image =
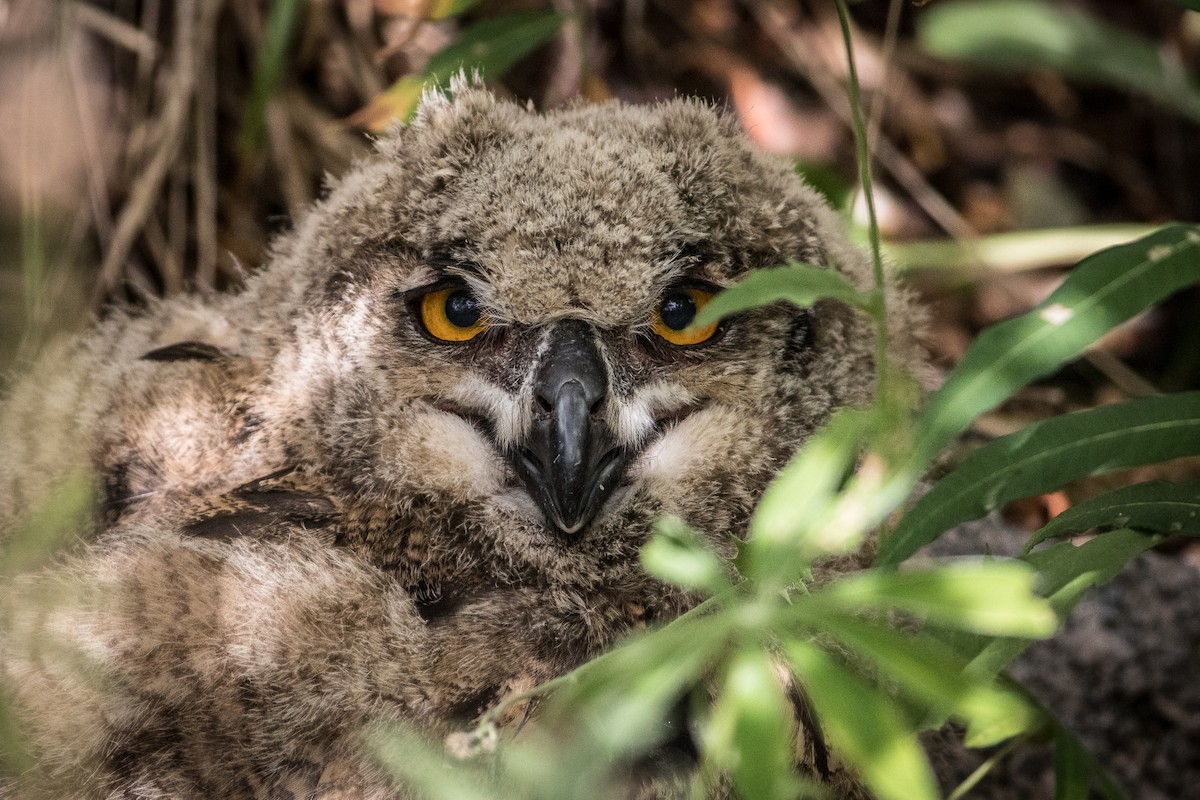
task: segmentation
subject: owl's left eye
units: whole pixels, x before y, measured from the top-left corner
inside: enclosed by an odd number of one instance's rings
[[[435,289],[421,296],[418,307],[420,320],[425,330],[436,339],[449,342],[463,342],[473,339],[489,327],[489,323],[478,300],[467,287],[459,285]]]
[[[671,290],[662,297],[652,319],[652,328],[653,332],[670,343],[679,346],[689,346],[701,344],[712,339],[718,328],[717,323],[693,329],[689,328],[698,313],[713,297],[715,293],[701,288],[684,287]]]

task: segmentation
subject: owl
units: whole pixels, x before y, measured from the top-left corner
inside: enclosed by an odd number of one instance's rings
[[[802,309],[774,303],[699,329],[690,323],[712,296],[751,271],[795,260],[836,270],[863,289],[872,285],[868,260],[845,236],[836,213],[785,163],[756,151],[734,121],[698,101],[678,100],[651,107],[611,103],[536,113],[461,81],[450,94],[427,97],[414,122],[389,134],[274,245],[267,264],[235,294],[171,299],[141,311],[115,313],[86,337],[60,347],[12,391],[3,412],[0,531],[16,529],[75,468],[94,476],[95,506],[78,542],[46,568],[10,581],[1,594],[8,643],[0,668],[37,763],[17,785],[23,796],[136,797],[399,797],[362,751],[364,724],[396,721],[438,733],[471,720],[498,701],[575,668],[633,631],[677,617],[699,598],[647,575],[637,557],[657,518],[673,514],[704,534],[713,550],[730,556],[765,485],[832,411],[872,397],[874,332],[870,321],[833,300]],[[913,302],[893,286],[889,312],[895,358],[917,367]],[[64,589],[33,612],[19,599]],[[825,569],[853,569],[855,556]]]

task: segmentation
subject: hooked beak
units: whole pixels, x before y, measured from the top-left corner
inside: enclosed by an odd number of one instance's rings
[[[550,334],[546,352],[534,382],[534,420],[527,438],[511,452],[509,458],[532,498],[537,502],[550,522],[564,534],[575,534],[592,520],[617,485],[631,455],[618,445],[612,431],[600,417],[608,392],[607,372],[589,326],[577,319],[559,322]]]

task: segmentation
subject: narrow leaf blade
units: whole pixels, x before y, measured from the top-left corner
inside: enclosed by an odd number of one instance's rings
[[[1057,619],[1045,601],[1033,593],[1035,573],[1027,565],[1015,560],[964,561],[947,566],[905,571],[871,570],[844,578],[824,589],[817,596],[846,610],[858,607],[903,611],[917,616],[933,624],[992,635],[1039,638],[1050,635],[1057,627]]]
[[[785,645],[786,654],[817,713],[818,723],[831,742],[856,769],[876,796],[882,800],[934,800],[938,795],[932,772],[913,731],[906,726],[894,702],[839,665],[817,647],[800,641],[792,641]]]
[[[1045,596],[1058,617],[1064,620],[1086,590],[1110,581],[1129,560],[1150,547],[1156,541],[1153,537],[1122,529],[1100,536],[1078,546],[1065,542],[1022,558],[1038,571],[1038,592]],[[1013,638],[981,638],[968,645],[960,640],[957,649],[965,653],[975,652],[970,669],[976,675],[995,676],[1028,647],[1029,641]]]
[[[1147,398],[1078,412],[1040,422],[981,447],[919,500],[882,544],[876,563],[883,565],[897,564],[953,526],[982,516],[1010,500],[1051,491],[1075,479],[1115,469],[1200,454],[1200,391]]]
[[[1181,532],[1200,537],[1200,481],[1175,484],[1164,481],[1152,481],[1121,488],[1073,506],[1057,516],[1037,532],[1026,547],[1026,552],[1047,539],[1094,528],[1129,528],[1157,533]]]
[[[736,285],[721,292],[700,311],[692,325],[700,327],[713,323],[726,316],[777,301],[787,301],[803,309],[824,298],[839,300],[858,309],[873,310],[876,302],[872,293],[862,291],[853,286],[845,277],[831,269],[793,262],[786,267],[753,271]]]
[[[477,71],[484,77],[503,74],[519,60],[547,41],[558,32],[565,18],[561,13],[539,10],[529,10],[514,12],[477,22],[465,29],[454,42],[433,56],[426,67],[425,73],[439,83],[446,81],[460,70],[466,68]]]
[[[940,4],[921,17],[917,32],[922,45],[934,55],[968,62],[998,70],[1050,69],[1071,78],[1146,95],[1193,118],[1200,119],[1200,90],[1184,76],[1172,74],[1162,59],[1156,43],[1146,37],[1106,23],[1082,11],[1039,0],[974,0]]]
[[[266,128],[266,112],[268,104],[277,91],[283,75],[286,58],[295,36],[299,21],[306,4],[303,0],[280,0],[272,5],[267,24],[265,39],[259,53],[254,73],[251,94],[245,108],[240,136],[240,145],[245,152],[254,152],[262,148]]]
[[[456,73],[466,70],[485,78],[492,78],[503,74],[519,60],[555,35],[561,27],[565,17],[558,13],[539,10],[515,12],[477,22],[467,28],[453,41],[430,59],[423,73],[403,76],[350,118],[351,123],[378,133],[397,121],[407,121],[413,116],[425,91],[440,86],[444,87]]]
[[[1085,750],[1075,737],[1069,735],[1060,727],[1056,732],[1054,746],[1055,800],[1087,800],[1090,781],[1090,772]]]
[[[685,588],[702,590],[710,594],[716,594],[729,587],[728,577],[717,556],[705,546],[699,534],[690,528],[677,517],[666,517],[655,522],[653,537],[643,546],[640,555],[642,563],[652,575]]]
[[[1018,388],[1081,354],[1088,346],[1113,327],[1200,278],[1200,226],[1179,224],[1168,226],[1145,238],[1100,252],[1080,262],[1057,290],[1034,310],[1018,318],[992,326],[981,334],[927,405],[921,417],[917,453],[923,460],[931,457],[970,424],[976,416],[994,407]]]
[[[969,746],[987,746],[1020,733],[1032,726],[1038,717],[1034,708],[1017,693],[1004,690],[992,683],[990,676],[982,679],[967,673],[968,659],[943,642],[925,633],[901,633],[891,628],[843,615],[824,615],[820,626],[861,656],[868,658],[882,675],[894,680],[904,692],[922,701],[940,723],[952,715],[967,721],[969,730]]]
[[[792,769],[793,756],[790,745],[792,738],[791,708],[782,691],[773,660],[758,648],[748,647],[735,654],[727,668],[721,694],[706,727],[703,739],[706,753],[727,769],[740,797],[781,800],[796,796],[797,782]]]

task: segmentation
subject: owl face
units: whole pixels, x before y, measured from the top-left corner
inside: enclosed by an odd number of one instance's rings
[[[568,580],[576,587],[642,586],[637,552],[661,514],[676,514],[711,537],[727,553],[771,475],[834,407],[863,402],[869,393],[871,327],[835,303],[802,310],[776,303],[700,329],[690,323],[712,296],[751,269],[779,266],[788,258],[841,269],[859,283],[867,279],[861,255],[842,240],[830,210],[786,167],[755,152],[729,121],[698,104],[677,102],[653,109],[609,105],[540,116],[476,91],[461,91],[457,100],[428,103],[416,124],[381,143],[379,157],[346,178],[279,257],[318,264],[305,285],[277,290],[304,292],[289,358],[279,358],[281,386],[304,374],[317,447],[313,462],[338,465],[335,479],[389,523],[358,544],[374,561],[420,581],[464,582],[466,575],[502,586]]]

